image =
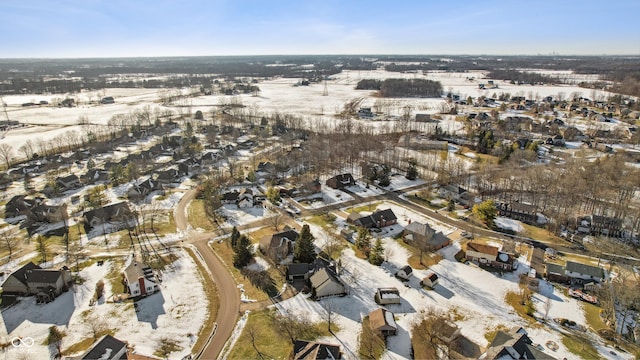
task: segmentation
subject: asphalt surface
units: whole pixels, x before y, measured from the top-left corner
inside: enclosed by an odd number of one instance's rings
[[[189,231],[185,241],[194,245],[204,262],[218,291],[219,307],[215,321],[218,325],[214,336],[205,346],[199,359],[206,360],[215,360],[221,352],[232,333],[239,317],[240,305],[240,294],[234,279],[226,267],[214,252],[208,244],[211,234],[206,234]],[[189,225],[186,213],[187,205],[195,198],[196,190],[190,190],[183,196],[174,212],[174,218],[178,229],[184,231],[189,229]]]

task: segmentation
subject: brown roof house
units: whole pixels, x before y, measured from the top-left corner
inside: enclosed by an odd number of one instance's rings
[[[397,325],[395,321],[394,315],[392,312],[382,308],[369,312],[369,324],[372,331],[385,337],[387,336],[396,335],[397,329]]]
[[[497,333],[487,349],[483,358],[489,360],[498,359],[502,360],[517,359],[551,359],[555,360],[555,358],[539,350],[533,346],[533,342],[528,336],[527,332],[522,327],[516,327],[506,332],[501,330]]]
[[[344,359],[340,349],[340,346],[328,343],[315,342],[311,342],[303,340],[296,340],[293,345],[293,354],[291,358],[294,360],[314,360]]]
[[[475,242],[471,242],[467,243],[467,247],[466,256],[467,260],[477,262],[483,266],[488,266],[504,270],[510,271],[517,268],[517,263],[513,254],[500,251],[500,248],[491,245]]]
[[[334,189],[341,189],[346,187],[355,185],[355,180],[352,175],[353,174],[347,173],[343,174],[340,174],[333,177],[327,180],[326,181],[326,185]]]
[[[135,224],[135,218],[131,210],[126,202],[122,202],[118,203],[112,204],[100,208],[87,211],[83,215],[84,222],[83,222],[85,231],[87,234],[96,228],[100,229],[103,233],[109,233],[126,228]]]
[[[387,209],[383,210],[380,210],[373,213],[371,215],[363,216],[355,220],[354,223],[357,226],[361,226],[368,229],[373,228],[377,228],[379,229],[384,227],[393,225],[397,223],[397,218],[391,209]]]
[[[266,236],[261,239],[259,245],[261,252],[276,262],[282,261],[292,253],[294,244],[299,236],[298,232],[293,229],[289,229],[269,236]]]

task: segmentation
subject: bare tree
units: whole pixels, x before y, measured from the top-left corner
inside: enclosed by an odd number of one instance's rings
[[[104,333],[108,328],[107,324],[103,318],[96,315],[91,315],[93,316],[88,317],[85,323],[85,325],[94,340],[98,340]]]
[[[35,152],[35,144],[32,139],[27,139],[27,140],[18,150],[22,153],[23,153],[25,157],[27,160],[32,159]]]
[[[13,147],[10,145],[5,143],[1,143],[3,144],[0,144],[0,160],[1,160],[5,163],[6,169],[9,169],[12,161],[13,159]]]
[[[273,227],[275,231],[279,231],[279,226],[282,224],[283,220],[283,216],[281,212],[277,209],[274,209],[274,215],[269,218],[270,223]]]
[[[247,332],[247,336],[248,336],[252,346],[260,359],[264,359],[264,357],[262,353],[258,348],[256,344],[256,340],[259,336],[257,327],[253,324],[249,324],[245,329]]]
[[[334,314],[336,307],[334,302],[330,299],[326,299],[321,302],[321,305],[325,311],[326,312],[325,317],[327,321],[328,331],[329,333],[333,334],[332,328],[331,328],[334,318]]]
[[[0,240],[0,248],[8,252],[9,254],[7,259],[11,260],[13,255],[19,244],[20,238],[13,232],[6,231],[0,235],[1,239]]]
[[[550,298],[547,298],[544,304],[544,320],[547,321],[550,310],[552,306],[552,302]]]

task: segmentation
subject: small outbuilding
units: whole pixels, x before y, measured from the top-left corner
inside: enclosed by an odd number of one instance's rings
[[[438,284],[439,280],[439,278],[437,274],[431,271],[420,281],[421,286],[425,286],[432,289]]]
[[[408,265],[406,265],[396,272],[395,276],[401,279],[401,280],[408,281],[411,276],[412,272],[412,268]]]

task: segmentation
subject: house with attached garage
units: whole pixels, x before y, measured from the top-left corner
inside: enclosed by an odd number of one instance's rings
[[[483,266],[488,266],[504,270],[510,271],[517,268],[517,263],[513,254],[500,251],[500,248],[495,246],[472,241],[472,242],[467,243],[467,249],[465,253],[466,259],[470,261],[474,261]]]
[[[123,272],[124,279],[129,292],[132,297],[147,296],[159,291],[159,285],[160,281],[153,269],[143,263],[133,259],[129,265]]]
[[[83,223],[86,234],[90,232],[94,229],[98,228],[107,233],[116,231],[135,225],[135,217],[133,213],[126,202],[122,202],[118,203],[112,204],[103,207],[87,211],[83,215],[84,222]]]
[[[605,278],[605,271],[601,267],[584,264],[571,261],[567,261],[565,265],[565,275],[569,278],[578,283],[585,282],[602,282]]]
[[[397,218],[391,209],[387,209],[381,210],[375,212],[370,215],[360,217],[353,221],[356,226],[360,226],[369,229],[374,228],[381,229],[381,228],[393,225],[397,223]]]
[[[78,188],[81,186],[80,180],[78,176],[74,174],[73,174],[62,177],[60,177],[56,178],[55,182],[56,186],[61,190],[59,191],[65,191]]]
[[[66,266],[58,270],[48,269],[44,269],[34,263],[29,262],[8,276],[2,286],[3,294],[26,296],[29,295],[35,295],[39,302],[49,302],[53,300],[63,292],[67,291],[73,282],[71,276],[70,270]]]

